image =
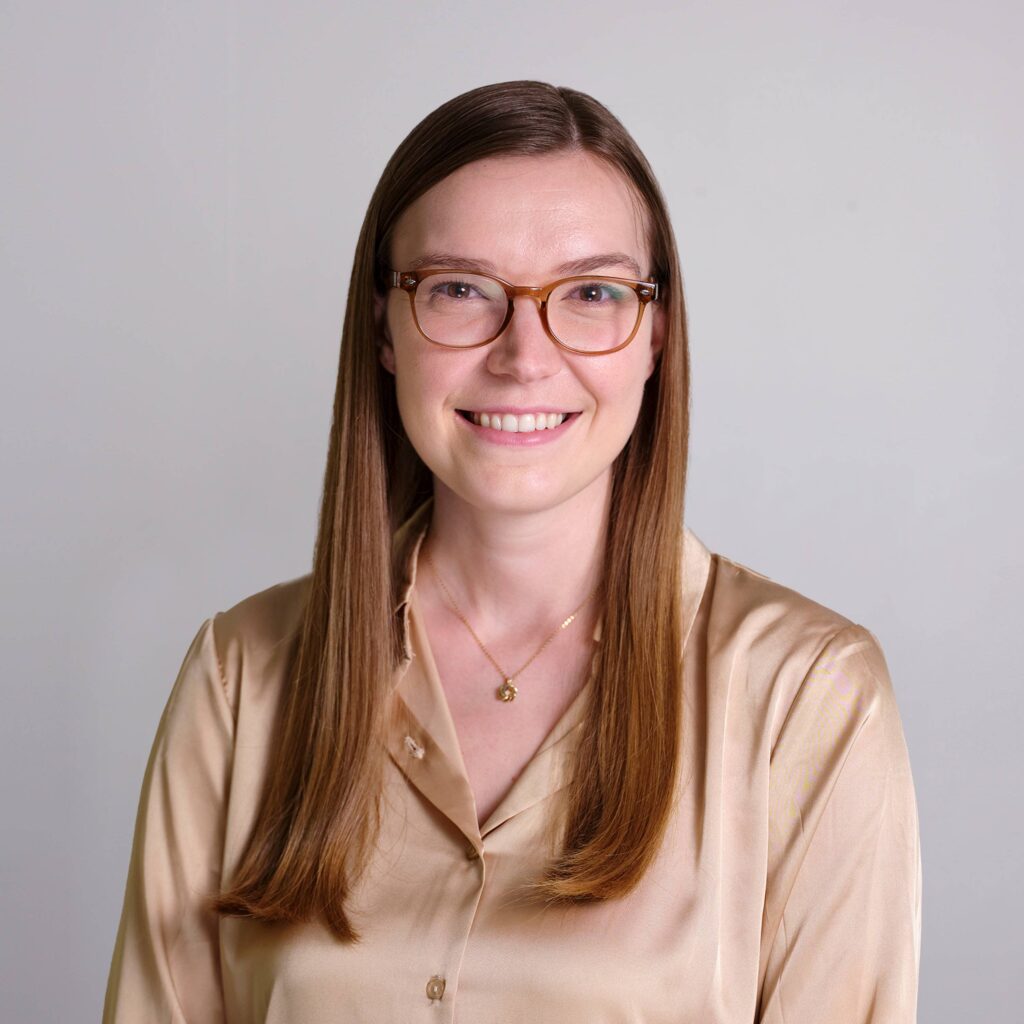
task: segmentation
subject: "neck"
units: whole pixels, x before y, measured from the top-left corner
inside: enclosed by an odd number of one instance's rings
[[[448,602],[423,553],[427,553],[462,613],[481,637],[532,636],[548,632],[579,608],[570,630],[589,636],[600,613],[598,594],[586,600],[598,583],[603,564],[611,490],[610,471],[581,492],[557,506],[543,509],[499,510],[471,505],[436,479],[430,529],[421,549],[417,578],[432,605]]]

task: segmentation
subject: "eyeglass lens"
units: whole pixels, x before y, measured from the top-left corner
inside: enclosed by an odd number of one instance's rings
[[[508,306],[507,294],[498,283],[486,277],[464,272],[453,272],[428,276],[419,283],[415,297],[416,315],[421,331],[434,342],[454,346],[476,345],[495,336],[503,323]],[[564,282],[550,294],[547,305],[548,325],[558,340],[575,349],[590,352],[598,352],[619,347],[629,336],[637,322],[640,300],[634,288],[618,282],[596,277]]]

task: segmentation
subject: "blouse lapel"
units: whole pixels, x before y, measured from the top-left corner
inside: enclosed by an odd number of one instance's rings
[[[566,786],[591,684],[587,682],[548,734],[539,749],[488,819],[480,827],[456,732],[419,617],[413,613],[413,597],[419,551],[429,526],[432,498],[426,500],[394,534],[393,556],[403,568],[395,612],[398,618],[404,656],[394,678],[388,728],[388,753],[412,784],[476,846],[503,823]],[[682,630],[684,652],[709,575],[710,551],[688,527],[684,531]],[[603,627],[599,618],[592,636],[599,643]]]

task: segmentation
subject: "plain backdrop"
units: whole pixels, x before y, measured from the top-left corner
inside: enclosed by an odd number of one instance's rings
[[[661,178],[678,235],[690,312],[694,424],[686,519],[707,545],[866,624],[882,641],[896,689],[919,799],[925,884],[920,1021],[1018,1022],[1022,1001],[1021,637],[1022,271],[1021,6],[1014,2],[611,3],[393,4],[226,2],[3,2],[0,41],[2,96],[2,509],[2,869],[0,1019],[13,1022],[98,1020],[124,889],[139,789],[155,727],[188,644],[203,619],[259,589],[309,571],[352,250],[369,197],[389,155],[418,120],[448,98],[484,83],[533,77],[591,92],[626,123]]]

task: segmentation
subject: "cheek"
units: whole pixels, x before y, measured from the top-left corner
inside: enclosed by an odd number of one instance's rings
[[[428,389],[414,365],[403,364],[399,361],[396,376],[397,399],[402,420],[410,432],[424,419],[429,404],[429,394]]]
[[[641,405],[646,381],[647,355],[638,351],[639,359],[634,356],[615,365],[601,368],[601,373],[593,375],[590,380],[590,389],[595,398],[599,412],[611,413],[618,419],[635,418]]]
[[[457,368],[434,352],[426,351],[416,343],[420,339],[414,339],[411,345],[407,339],[396,339],[396,389],[400,413],[407,429],[422,424],[436,431],[438,420],[448,412],[449,398],[456,393],[457,382],[452,370]]]

